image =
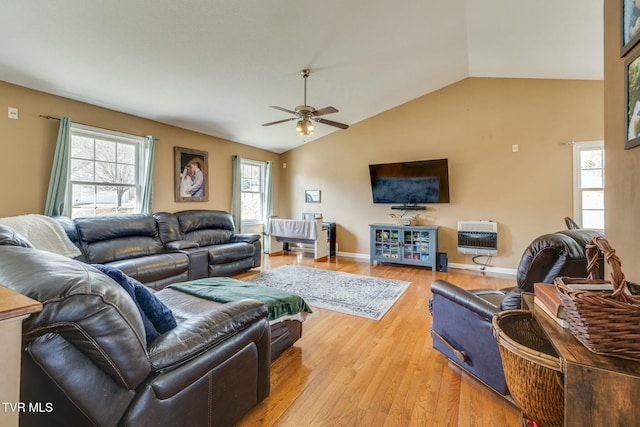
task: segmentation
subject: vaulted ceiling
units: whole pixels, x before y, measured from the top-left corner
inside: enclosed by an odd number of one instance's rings
[[[470,76],[487,77],[562,79],[603,79],[603,0],[325,0],[321,2],[281,0],[146,0],[112,1],[63,0],[3,0],[0,9],[0,80],[281,153],[332,132],[349,132],[318,124],[314,135],[303,137],[294,132],[295,121],[264,127],[260,124],[287,118],[287,113],[267,107],[273,105],[291,109],[303,103],[303,81],[299,71],[304,68],[312,69],[308,82],[308,104],[318,108],[333,106],[340,111],[323,117],[350,125]]]

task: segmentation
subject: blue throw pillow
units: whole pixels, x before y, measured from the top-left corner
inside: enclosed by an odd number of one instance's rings
[[[145,286],[138,281],[129,277],[130,280],[134,282],[136,299],[141,308],[153,324],[157,331],[162,334],[176,327],[177,323],[172,311],[161,301]]]
[[[176,327],[177,323],[172,311],[153,294],[148,288],[138,281],[128,276],[120,270],[114,267],[98,264],[92,264],[93,267],[106,274],[114,280],[130,295],[139,311],[144,325],[147,344],[150,343],[163,333],[168,331]]]

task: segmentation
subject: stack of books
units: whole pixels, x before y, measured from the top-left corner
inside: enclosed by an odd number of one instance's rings
[[[534,283],[534,302],[541,310],[554,319],[556,323],[565,328],[569,327],[566,317],[565,311],[555,284],[539,283]],[[587,283],[569,283],[565,285],[570,289],[575,290],[593,292],[600,292],[609,294],[613,291],[613,287],[610,282],[604,281],[590,281]],[[627,286],[624,291],[628,295],[632,295]]]
[[[564,328],[568,328],[569,325],[566,319],[566,315],[557,289],[555,284],[539,283],[534,283],[534,303],[543,311],[552,318],[559,325]]]

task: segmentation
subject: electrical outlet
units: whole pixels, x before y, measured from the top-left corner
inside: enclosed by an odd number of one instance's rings
[[[8,108],[8,118],[18,120],[18,110],[17,108],[9,107]]]
[[[517,144],[513,144],[512,147],[512,152],[518,152],[519,148]]]

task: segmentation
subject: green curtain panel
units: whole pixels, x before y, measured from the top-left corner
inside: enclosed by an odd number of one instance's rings
[[[66,203],[66,199],[69,169],[69,154],[71,121],[69,117],[60,117],[60,124],[56,147],[53,161],[46,201],[45,210],[45,215],[50,216],[68,215]]]
[[[236,229],[236,233],[241,233],[242,224],[241,205],[241,200],[242,196],[241,191],[241,157],[235,154],[232,158],[232,190],[231,213]]]
[[[269,221],[272,214],[273,214],[272,199],[272,162],[268,160],[265,164],[264,196],[263,215],[263,236],[266,236],[268,232]],[[271,252],[270,246],[270,239],[266,238],[263,238],[263,250],[266,254]]]

